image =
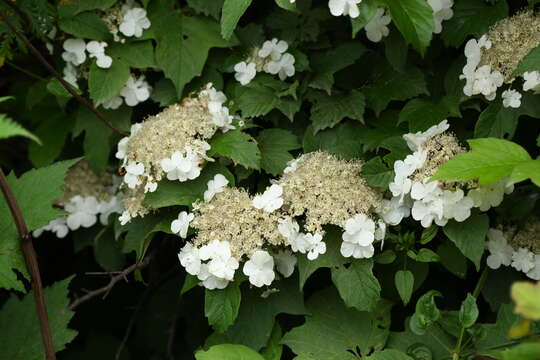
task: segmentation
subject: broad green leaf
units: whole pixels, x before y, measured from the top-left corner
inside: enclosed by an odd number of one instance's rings
[[[177,96],[176,89],[172,81],[166,78],[161,78],[155,85],[152,91],[151,95],[151,99],[156,102],[163,107],[168,106],[174,104],[178,100]]]
[[[530,178],[533,183],[540,188],[540,158],[535,160],[531,160],[518,164],[513,170],[509,178],[509,183],[516,183]]]
[[[120,91],[126,83],[130,75],[130,68],[126,63],[120,60],[115,60],[109,69],[102,69],[97,66],[95,62],[92,63],[89,74],[88,83],[90,97],[94,102],[94,104],[98,104],[108,100],[113,97],[119,95]]]
[[[242,299],[239,312],[235,323],[227,330],[226,334],[232,342],[245,345],[257,351],[261,349],[268,341],[271,335],[276,315],[282,313],[297,315],[302,315],[306,313],[304,305],[303,295],[299,290],[297,285],[298,281],[297,277],[293,275],[292,277],[273,283],[272,288],[276,288],[279,291],[269,294],[265,299],[261,295],[261,290],[253,288],[252,289],[242,288]]]
[[[410,320],[410,325],[411,329],[415,334],[420,335],[424,335],[429,327],[436,321],[440,318],[441,314],[435,302],[435,296],[442,296],[440,292],[434,290],[430,290],[425,294],[421,296],[416,305],[415,312]]]
[[[211,347],[206,351],[200,350],[195,353],[195,359],[198,360],[265,360],[260,354],[253,350],[243,345],[233,344],[221,344],[219,345],[215,345]]]
[[[237,87],[236,95],[238,106],[241,110],[244,117],[258,117],[268,114],[271,110],[276,109],[280,111],[292,121],[295,115],[300,109],[301,103],[299,99],[295,99],[289,95],[290,89],[287,84],[283,87],[284,83],[278,82],[277,87],[275,83],[271,83],[261,80],[261,75],[259,78],[246,86]]]
[[[369,185],[375,187],[388,188],[388,184],[392,181],[394,177],[394,173],[392,169],[388,168],[382,161],[380,157],[374,157],[362,165],[361,172],[362,177],[364,178]]]
[[[353,90],[346,94],[334,93],[333,95],[329,96],[323,93],[320,93],[313,97],[314,103],[311,109],[311,120],[313,124],[313,129],[314,133],[327,128],[332,128],[344,119],[349,118],[363,122],[363,118],[365,107],[365,98],[363,94],[355,90]]]
[[[353,360],[377,350],[382,349],[389,333],[390,307],[384,304],[374,312],[361,312],[345,306],[334,289],[327,289],[312,296],[309,301],[307,307],[310,313],[304,324],[289,331],[283,338],[282,343],[291,348],[293,352],[301,358],[313,360]]]
[[[468,328],[475,324],[478,317],[479,313],[478,307],[476,303],[476,298],[469,293],[468,292],[466,299],[462,302],[459,313],[459,320],[461,324],[464,328]]]
[[[198,178],[184,182],[164,180],[161,181],[156,191],[151,193],[147,193],[143,204],[151,208],[156,209],[164,207],[179,205],[189,206],[198,199],[202,199],[203,195],[207,188],[208,181],[212,180],[216,174],[221,174],[225,176],[229,182],[228,186],[234,186],[234,177],[229,170],[218,162],[206,164]]]
[[[359,157],[363,154],[362,145],[359,141],[359,137],[363,134],[366,128],[356,121],[346,121],[333,128],[320,131],[315,135],[311,125],[306,129],[303,141],[303,147],[305,153],[319,150],[323,150],[329,153],[337,155],[345,159],[350,159]]]
[[[268,341],[267,345],[260,351],[261,355],[263,356],[265,360],[280,360],[283,352],[283,346],[281,343],[282,335],[282,331],[280,326],[278,322],[276,322],[272,331],[271,337]]]
[[[522,74],[525,72],[536,71],[540,71],[540,46],[537,47],[530,51],[528,55],[524,57],[512,74],[513,76],[517,76]]]
[[[54,160],[58,158],[62,151],[68,134],[73,127],[73,117],[67,117],[61,112],[56,112],[47,117],[35,130],[35,134],[42,140],[42,144],[33,143],[29,145],[28,154],[30,160],[34,166],[39,167],[50,165]]]
[[[413,291],[414,281],[414,277],[413,273],[407,270],[398,270],[395,275],[395,285],[400,297],[406,306],[410,300]]]
[[[61,18],[66,17],[71,17],[77,14],[85,11],[99,9],[104,10],[112,6],[117,0],[72,0],[74,1],[64,2],[60,3],[58,7],[58,13]]]
[[[461,46],[464,41],[471,35],[479,38],[487,32],[492,25],[501,19],[507,17],[508,13],[508,6],[507,1],[497,1],[490,4],[483,0],[456,0],[453,9],[453,17],[443,23],[442,37],[446,45],[457,47]]]
[[[277,176],[277,175],[281,174],[286,165],[289,161],[293,160],[293,156],[288,151],[300,148],[301,146],[296,135],[289,131],[275,128],[277,129],[266,129],[260,132],[257,139],[261,153],[261,168],[270,174]]]
[[[214,0],[210,1],[206,0],[187,0],[188,5],[196,11],[197,13],[212,17],[217,20],[219,19],[224,0]]]
[[[437,252],[440,258],[440,262],[449,272],[462,279],[465,279],[467,272],[467,261],[458,248],[450,241],[446,240],[437,248]]]
[[[503,138],[507,136],[510,140],[514,135],[520,113],[520,109],[504,108],[501,103],[495,103],[489,105],[480,115],[478,120],[475,125],[475,130],[474,134],[476,138],[491,137]]]
[[[436,235],[437,235],[439,228],[437,225],[433,224],[431,226],[422,230],[422,233],[420,239],[420,244],[426,244],[433,240]]]
[[[390,31],[390,35],[386,37],[384,41],[385,47],[385,55],[387,60],[395,70],[401,72],[405,70],[408,56],[408,50],[409,48],[407,43],[403,37],[402,34],[397,31]]]
[[[492,358],[503,360],[536,360],[540,358],[540,343],[534,342],[529,342],[525,343],[518,343],[517,345],[500,350],[493,350],[482,353]]]
[[[302,289],[307,279],[318,269],[323,268],[337,269],[349,261],[340,254],[341,235],[339,231],[335,229],[331,229],[330,231],[327,231],[323,239],[326,244],[326,252],[320,255],[314,260],[310,260],[305,256],[298,256],[298,264],[300,285],[300,289]]]
[[[443,120],[450,116],[450,111],[442,103],[436,104],[420,98],[416,98],[411,100],[404,106],[399,115],[399,122],[407,122],[409,126],[409,131],[413,133],[426,130],[432,126],[438,124]]]
[[[424,75],[418,68],[414,67],[407,68],[402,72],[398,72],[386,64],[381,64],[375,69],[372,81],[364,90],[368,107],[370,107],[376,112],[377,116],[386,108],[391,101],[398,100],[402,101],[419,95],[428,93],[425,80]]]
[[[151,68],[156,66],[154,55],[154,49],[151,40],[144,41],[131,42],[123,44],[119,43],[114,43],[105,49],[106,54],[115,58],[119,58],[131,67],[136,68]]]
[[[390,14],[394,23],[400,31],[407,42],[415,47],[423,57],[431,40],[434,27],[433,18],[433,11],[430,5],[425,0],[384,0],[390,11]]]
[[[107,26],[97,13],[91,12],[82,12],[75,16],[67,18],[61,18],[58,24],[61,30],[78,38],[105,41],[112,37]]]
[[[446,236],[454,243],[464,256],[471,260],[475,264],[477,271],[480,267],[480,261],[484,252],[486,235],[489,227],[489,219],[487,215],[473,214],[466,220],[460,223],[453,220],[448,223],[443,229]]]
[[[15,122],[4,114],[0,114],[0,139],[4,139],[15,136],[23,136],[32,140],[41,145],[40,139],[25,129],[19,124]]]
[[[162,8],[157,12],[149,14],[155,34],[157,43],[155,56],[157,65],[175,85],[178,97],[181,97],[185,85],[195,77],[201,74],[211,48],[216,47],[228,47],[236,44],[237,40],[233,38],[229,41],[224,40],[221,36],[218,24],[211,19],[193,16],[184,16],[179,12]]]
[[[493,138],[476,139],[468,140],[472,151],[458,155],[454,157],[440,167],[431,180],[465,180],[478,179],[480,185],[488,185],[498,181],[510,175],[515,166],[527,161],[531,160],[530,156],[520,145],[506,140]]]
[[[238,22],[241,17],[245,12],[250,5],[253,0],[225,0],[222,8],[221,21],[221,34],[223,38],[228,40],[232,35],[236,27]]]
[[[61,189],[67,169],[81,159],[75,159],[59,162],[47,167],[28,171],[18,179],[11,173],[8,177],[8,181],[16,198],[28,228],[31,231],[46,225],[52,220],[62,216],[64,212],[53,207],[53,202],[60,197],[62,193]],[[20,238],[10,211],[3,196],[0,200],[0,232],[2,236],[0,243],[0,288],[13,289],[24,292],[24,287],[12,270],[14,269],[21,273],[24,277],[29,278],[20,247]]]
[[[514,312],[522,316],[527,319],[534,320],[540,320],[540,283],[534,283],[521,281],[513,284],[511,288],[511,296],[515,304]]]
[[[373,261],[369,259],[360,259],[355,261],[348,267],[341,266],[337,268],[332,268],[332,280],[344,302],[349,307],[353,307],[360,311],[369,311],[373,310],[380,299],[380,295],[381,287],[378,281],[372,273]]]
[[[0,358],[14,360],[45,359],[40,329],[35,306],[33,291],[20,300],[14,293],[4,304],[0,312],[0,333],[4,339],[10,339],[5,341],[0,348]],[[44,295],[54,348],[57,352],[65,348],[66,344],[72,341],[78,333],[74,330],[69,329],[68,325],[75,312],[66,309],[70,301],[68,287],[72,278],[68,278],[44,289]]]
[[[208,323],[217,331],[222,333],[226,331],[229,326],[233,324],[238,314],[241,300],[241,294],[238,282],[233,282],[223,289],[210,290],[206,289],[205,294],[205,315],[208,319]]]
[[[484,324],[478,325],[484,330],[485,334],[482,338],[475,342],[475,346],[479,351],[491,349],[508,343],[512,340],[508,336],[509,329],[520,319],[512,310],[512,304],[504,304],[499,309],[497,316],[496,322],[492,324]]]
[[[240,131],[241,130],[234,130],[223,133],[218,133],[210,140],[211,149],[208,154],[211,156],[218,154],[230,158],[235,163],[243,166],[246,168],[260,169],[261,155],[259,148],[255,139],[248,134]]]

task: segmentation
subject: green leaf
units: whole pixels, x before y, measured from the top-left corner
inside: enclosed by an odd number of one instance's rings
[[[305,256],[298,256],[299,284],[300,289],[302,289],[307,279],[317,270],[321,268],[326,268],[337,269],[349,261],[340,254],[341,235],[339,231],[335,229],[326,232],[324,239],[327,249],[325,253],[320,255],[314,260],[310,260]]]
[[[411,100],[404,106],[399,115],[399,123],[406,122],[409,124],[409,131],[413,133],[426,130],[432,126],[438,124],[450,115],[450,111],[442,103],[436,104],[420,98],[416,98]]]
[[[493,350],[484,353],[490,357],[495,357],[496,359],[507,360],[536,360],[540,358],[540,344],[533,342],[529,342],[527,343],[521,343],[516,345],[512,347],[501,350]]]
[[[58,13],[60,17],[71,17],[77,14],[85,11],[99,9],[104,10],[112,6],[117,0],[74,0],[72,1],[59,3],[58,9]]]
[[[429,227],[422,230],[422,232],[420,240],[420,244],[426,244],[430,242],[437,235],[439,228],[437,225],[434,224]]]
[[[540,187],[540,158],[535,160],[531,160],[518,164],[513,170],[509,178],[509,183],[516,183],[530,178],[533,183]]]
[[[290,348],[300,358],[314,360],[353,360],[368,354],[372,351],[381,349],[385,344],[389,331],[390,307],[385,305],[373,313],[359,311],[345,306],[336,292],[332,289],[328,289],[311,296],[307,307],[311,315],[307,317],[304,324],[291,330],[283,337],[282,342]],[[353,354],[358,353],[358,357]]]
[[[350,18],[352,27],[352,37],[355,38],[359,31],[364,28],[367,23],[372,19],[375,14],[377,9],[380,4],[380,1],[373,0],[375,1],[368,1],[362,2],[356,6],[358,6],[360,15],[355,18]]]
[[[208,323],[217,331],[223,333],[229,326],[233,324],[238,314],[241,300],[241,294],[238,282],[234,282],[223,289],[210,290],[206,289],[205,294],[205,315],[208,319]]]
[[[89,92],[91,98],[95,104],[101,103],[113,97],[118,95],[120,91],[126,83],[130,75],[130,68],[126,63],[120,60],[115,60],[109,69],[100,69],[94,61],[90,67],[88,82]]]
[[[522,74],[525,72],[536,71],[540,71],[540,46],[539,46],[530,51],[522,60],[514,71],[512,75],[517,76]]]
[[[459,250],[453,243],[449,241],[445,241],[437,247],[437,252],[440,258],[440,262],[449,272],[462,279],[465,279],[467,271],[467,260],[463,256]]]
[[[178,205],[191,206],[192,203],[202,198],[207,188],[207,183],[217,174],[223,174],[229,181],[228,186],[234,186],[234,177],[229,170],[218,162],[206,164],[198,178],[184,182],[164,180],[161,181],[156,191],[151,193],[147,193],[143,204],[154,209],[165,207]]]
[[[433,11],[430,5],[425,0],[385,0],[390,12],[392,20],[408,43],[413,45],[419,52],[423,56],[431,40],[434,27],[433,18]]]
[[[534,283],[523,281],[512,283],[511,292],[511,296],[515,304],[514,312],[519,315],[520,315],[526,319],[535,320],[540,320],[540,283]]]
[[[504,108],[501,103],[492,103],[480,114],[478,121],[476,122],[474,134],[476,138],[491,137],[503,138],[508,135],[508,138],[512,138],[514,135],[520,113],[520,109]]]
[[[506,140],[493,138],[467,140],[472,150],[473,151],[457,155],[441,166],[430,180],[465,180],[478,179],[480,185],[488,185],[496,182],[510,175],[516,165],[531,160],[530,156],[520,145]]]
[[[378,351],[369,356],[364,359],[368,360],[416,360],[403,352],[393,349],[385,349],[381,351]]]
[[[440,318],[441,315],[439,309],[438,309],[434,299],[437,296],[443,296],[439,292],[434,290],[430,290],[419,299],[416,305],[415,313],[413,315],[410,320],[410,325],[411,329],[415,334],[420,335],[424,335],[429,327],[436,321]]]
[[[311,109],[311,120],[313,124],[313,129],[314,133],[327,128],[332,128],[344,119],[347,118],[358,120],[363,123],[363,118],[365,107],[365,97],[360,91],[353,90],[346,94],[339,94],[334,93],[331,97],[322,93],[317,94],[314,98],[314,103]]]
[[[395,275],[395,285],[400,297],[406,306],[410,300],[413,291],[414,281],[414,276],[412,272],[407,270],[398,270]]]
[[[299,290],[297,285],[298,281],[295,275],[282,281],[273,283],[272,288],[276,288],[278,291],[270,294],[265,298],[261,297],[261,292],[257,289],[242,289],[242,301],[236,322],[227,330],[226,334],[232,342],[245,345],[257,351],[261,349],[268,341],[271,335],[274,324],[274,320],[277,314],[284,313],[298,315],[302,315],[306,313],[304,305],[303,295]]]
[[[220,35],[219,24],[208,18],[185,16],[177,11],[172,11],[161,7],[160,10],[149,15],[155,33],[157,44],[155,56],[157,65],[165,74],[166,78],[172,80],[176,88],[178,98],[181,98],[184,86],[195,77],[201,74],[211,48],[216,47],[228,47],[236,44],[237,40],[233,38],[229,41],[224,40]]]
[[[95,40],[105,41],[112,37],[106,25],[99,15],[93,12],[83,12],[75,16],[67,18],[61,18],[58,24],[61,30],[78,38],[90,39]]]
[[[233,344],[221,344],[219,345],[215,345],[211,347],[206,351],[200,350],[195,353],[195,359],[198,360],[265,360],[262,356],[255,351],[243,345]]]
[[[380,157],[374,157],[362,165],[361,174],[368,184],[373,187],[377,187],[388,188],[388,184],[392,181],[394,177],[394,173],[392,169],[388,168],[382,161]]]
[[[382,110],[386,108],[391,101],[398,100],[402,101],[419,95],[428,93],[423,73],[418,68],[412,67],[407,68],[404,72],[398,72],[386,64],[382,64],[377,67],[373,77],[373,82],[364,89],[364,93],[367,101],[367,105],[373,109],[378,116]]]
[[[320,131],[315,135],[311,125],[306,129],[303,141],[304,153],[322,150],[337,155],[345,159],[350,159],[360,157],[363,153],[361,144],[358,139],[364,132],[366,128],[356,121],[346,121],[333,128]]]
[[[460,223],[453,220],[448,223],[443,229],[443,231],[448,238],[454,243],[464,256],[471,260],[475,264],[477,271],[480,267],[480,262],[484,250],[486,237],[489,226],[489,219],[487,215],[472,214],[466,221]]]
[[[478,38],[485,34],[493,24],[499,20],[508,16],[508,5],[506,1],[497,1],[490,4],[483,0],[456,0],[453,9],[454,14],[452,18],[444,22],[443,26],[442,37],[446,45],[449,46],[459,47],[471,34]]]
[[[387,60],[396,71],[401,72],[405,71],[408,55],[408,45],[400,32],[394,31],[390,31],[389,36],[384,40],[385,48],[385,55]]]
[[[12,174],[8,175],[8,180],[29,230],[31,231],[46,225],[52,220],[62,216],[64,212],[53,207],[53,202],[62,195],[61,186],[63,185],[66,170],[80,159],[74,159],[56,163],[44,168],[31,170],[23,174],[19,179]],[[2,236],[0,243],[0,288],[13,289],[20,291],[25,291],[22,283],[17,279],[17,275],[11,270],[14,269],[21,273],[24,277],[28,278],[25,262],[21,252],[19,235],[9,209],[5,200],[0,198],[0,232]]]
[[[355,261],[348,267],[341,266],[331,270],[332,274],[332,280],[346,305],[349,307],[353,307],[360,311],[370,311],[374,309],[380,299],[380,295],[381,287],[378,281],[372,273],[373,261],[369,259],[360,259]]]
[[[210,140],[211,149],[208,154],[211,156],[218,154],[230,158],[235,163],[243,166],[246,168],[260,169],[261,155],[259,148],[255,139],[248,134],[238,130],[234,130],[223,133],[218,133]]]
[[[21,300],[14,294],[6,301],[0,312],[0,333],[4,339],[10,339],[4,342],[0,348],[0,358],[14,360],[45,359],[39,323],[36,311],[33,290]],[[65,348],[65,345],[72,341],[78,335],[76,331],[68,328],[68,324],[75,313],[66,309],[69,303],[69,294],[68,287],[72,278],[70,277],[44,289],[44,295],[54,347],[57,352]]]
[[[34,141],[39,144],[41,144],[41,142],[38,137],[37,137],[25,129],[19,124],[15,122],[4,114],[0,114],[0,139],[4,139],[15,136],[22,136],[30,139]]]
[[[436,262],[440,261],[440,258],[436,253],[431,250],[427,248],[421,248],[418,252],[418,253],[413,252],[415,251],[410,250],[407,252],[408,256],[415,260],[419,262]]]
[[[39,125],[35,130],[36,135],[42,140],[42,144],[32,143],[29,145],[28,152],[29,158],[34,166],[39,167],[50,165],[61,153],[65,143],[68,134],[71,130],[73,126],[73,117],[67,117],[61,112],[57,112],[52,114]]]
[[[261,152],[261,167],[268,173],[276,176],[281,174],[286,165],[293,157],[288,151],[300,148],[301,146],[296,135],[289,131],[275,128],[277,129],[266,129],[260,132],[257,139]]]
[[[513,312],[511,304],[503,304],[498,310],[496,322],[492,324],[481,324],[480,326],[486,334],[475,343],[476,348],[480,351],[486,350],[498,347],[505,344],[507,344],[512,340],[507,336],[510,329],[520,318]]]
[[[232,36],[233,32],[236,27],[238,22],[241,17],[245,12],[250,5],[253,0],[225,0],[223,5],[221,19],[221,34],[223,38],[228,40]]]
[[[294,99],[287,96],[291,90],[288,85],[282,86],[286,83],[278,82],[277,84],[263,80],[259,77],[246,86],[237,87],[236,96],[238,106],[241,110],[244,117],[257,117],[265,115],[274,109],[278,109],[292,121],[295,115],[300,109],[301,103],[299,99]]]
[[[156,66],[154,55],[154,50],[151,39],[144,41],[130,42],[125,44],[115,43],[106,48],[106,54],[115,58],[119,58],[131,67],[143,69],[146,68],[151,68]]]
[[[203,0],[187,0],[187,2],[191,8],[193,8],[197,13],[201,13],[207,16],[210,16],[216,19],[219,19],[224,0],[215,0],[211,1]]]
[[[282,331],[280,327],[278,322],[276,322],[272,331],[271,337],[268,341],[267,345],[261,350],[261,354],[265,360],[280,360],[283,352],[283,346],[281,343],[282,335]]]
[[[459,320],[461,324],[464,328],[468,328],[475,324],[478,317],[479,313],[478,307],[476,303],[476,298],[469,293],[468,292],[466,299],[462,302],[459,313]]]
[[[172,81],[166,78],[161,78],[155,85],[152,91],[151,95],[151,99],[156,102],[163,107],[168,106],[174,104],[178,100],[177,96],[176,89]]]

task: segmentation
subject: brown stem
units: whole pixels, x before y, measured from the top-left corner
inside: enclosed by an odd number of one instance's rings
[[[117,275],[111,278],[111,279],[107,285],[103,287],[89,292],[85,295],[75,300],[67,309],[72,310],[81,304],[93,298],[102,294],[105,294],[105,296],[109,293],[117,282],[121,280],[127,280],[127,276],[136,270],[141,269],[145,267],[149,264],[150,257],[147,257],[140,262],[132,265],[127,268],[121,272]]]
[[[38,265],[36,255],[29,232],[16,199],[7,180],[1,168],[0,169],[0,186],[15,222],[21,238],[21,245],[27,268],[31,278],[31,284],[33,291],[41,333],[44,348],[47,360],[56,360],[55,350],[53,345],[52,336],[49,324],[45,301],[44,300],[43,289]]]
[[[90,103],[76,92],[69,83],[66,82],[54,68],[31,43],[27,37],[22,33],[18,31],[8,18],[8,17],[4,12],[0,10],[0,16],[4,22],[10,29],[27,47],[57,80],[61,83],[66,90],[84,106],[94,113],[105,125],[115,132],[121,135],[127,135],[125,133],[116,127]],[[3,0],[4,3],[8,4],[10,0]],[[14,3],[11,7],[16,6]]]

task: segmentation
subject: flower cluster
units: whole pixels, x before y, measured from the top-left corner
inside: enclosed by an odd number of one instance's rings
[[[488,33],[484,35],[478,40],[470,38],[465,47],[465,55],[468,60],[459,79],[466,79],[466,84],[464,88],[464,95],[471,96],[481,94],[489,101],[495,100],[497,89],[505,83],[510,84],[515,81],[514,71],[526,55],[540,44],[540,18],[531,11],[524,11],[510,18],[505,18],[493,26]],[[520,77],[524,80],[523,91],[534,90],[540,85],[540,74],[537,70],[524,73]],[[504,107],[518,108],[521,104],[521,94],[515,90],[507,90],[502,93]]]
[[[359,7],[358,9],[358,4],[362,2],[362,0],[329,0],[328,6],[331,14],[334,16],[349,16],[352,18],[357,18],[360,14]]]
[[[59,207],[63,207],[67,214],[50,222],[45,226],[34,231],[33,234],[36,237],[40,236],[44,231],[52,231],[59,238],[65,237],[70,230],[76,230],[81,227],[86,228],[93,226],[99,220],[101,224],[106,225],[110,214],[123,212],[119,198],[115,195],[116,187],[113,183],[113,177],[109,174],[97,174],[91,170],[86,162],[81,161],[69,169],[63,187],[63,193],[61,197],[54,202]]]
[[[287,52],[288,46],[287,42],[275,38],[264,42],[261,48],[256,47],[252,51],[251,55],[247,60],[237,63],[234,67],[235,75],[235,79],[241,83],[241,85],[246,85],[250,83],[256,75],[257,72],[265,72],[274,75],[278,75],[281,81],[289,77],[293,76],[295,72],[295,66],[294,68],[295,59],[293,55]]]
[[[140,38],[144,30],[149,29],[151,25],[151,23],[147,16],[146,10],[138,6],[138,4],[133,0],[127,0],[124,4],[120,3],[106,10],[103,19],[113,37],[115,42],[125,42],[125,40],[120,34],[126,37],[133,37]]]
[[[505,229],[501,227],[497,229],[489,229],[487,246],[489,254],[486,260],[489,267],[493,269],[498,269],[501,265],[510,266],[524,273],[530,278],[536,280],[540,280],[540,242],[538,239],[538,231],[540,231],[540,219],[533,217],[528,220],[523,228],[518,230],[514,227],[509,227]]]
[[[147,211],[142,205],[145,193],[155,191],[160,180],[165,177],[170,180],[176,180],[181,182],[194,179],[198,177],[205,161],[214,161],[205,154],[211,148],[207,141],[220,129],[225,132],[233,128],[232,124],[233,116],[229,115],[229,109],[223,105],[226,100],[225,95],[208,84],[195,98],[187,98],[180,104],[172,105],[156,115],[150,117],[143,122],[132,126],[130,135],[120,140],[116,157],[122,161],[122,168],[125,173],[123,179],[123,184],[130,189],[124,200],[125,211],[122,215],[121,222],[126,224],[132,217],[144,215]]]
[[[393,196],[392,200],[384,200],[381,210],[381,215],[385,222],[391,225],[398,225],[403,218],[412,215],[413,219],[420,221],[423,227],[429,227],[433,222],[442,227],[451,219],[461,222],[470,216],[472,207],[478,207],[483,211],[500,204],[503,198],[504,193],[512,190],[502,181],[486,187],[479,187],[472,183],[428,181],[439,167],[456,155],[467,151],[458,144],[457,139],[446,131],[450,127],[445,119],[439,124],[433,126],[424,132],[403,135],[412,153],[403,160],[399,160],[394,163],[395,178],[388,186]]]
[[[441,33],[442,29],[442,22],[450,19],[453,17],[453,13],[452,6],[454,5],[453,0],[428,0],[428,3],[431,7],[433,11],[434,27],[433,33],[437,34]]]
[[[390,15],[386,14],[386,9],[378,7],[373,16],[364,28],[368,39],[373,42],[380,42],[384,36],[385,37],[389,35],[389,29],[387,25],[389,25],[392,19],[391,19]]]

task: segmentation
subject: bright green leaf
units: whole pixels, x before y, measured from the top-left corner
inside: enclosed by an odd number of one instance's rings
[[[509,183],[516,183],[530,178],[533,183],[540,187],[540,158],[535,160],[530,160],[516,165],[511,174],[509,178]]]
[[[239,130],[234,130],[223,133],[218,133],[210,140],[211,149],[208,154],[211,156],[218,154],[230,158],[235,163],[243,166],[247,168],[259,169],[261,161],[261,154],[258,146],[256,140],[246,133],[242,132]]]
[[[478,317],[479,313],[478,307],[476,303],[476,298],[469,293],[464,301],[462,302],[459,313],[459,320],[461,324],[464,328],[468,328],[475,324]]]
[[[243,345],[233,344],[221,344],[219,345],[215,345],[211,347],[206,351],[200,350],[195,353],[195,359],[198,360],[265,360],[262,356],[253,350]]]
[[[61,18],[58,24],[61,30],[78,38],[97,40],[104,41],[108,40],[111,36],[106,24],[97,13],[91,12],[83,12],[75,16],[67,18]]]
[[[415,313],[413,315],[410,320],[410,325],[411,329],[415,334],[420,335],[424,335],[429,327],[436,321],[440,318],[441,314],[435,302],[435,296],[443,296],[439,292],[434,290],[430,290],[425,294],[421,296],[416,305]]]
[[[19,124],[15,122],[4,114],[0,114],[0,139],[4,139],[15,136],[23,136],[28,138],[34,141],[39,144],[42,142],[34,135],[25,129]]]
[[[348,267],[341,266],[337,268],[332,268],[332,280],[337,288],[340,295],[347,306],[355,308],[360,311],[372,311],[380,298],[381,287],[378,281],[372,273],[373,261],[368,259],[360,259],[355,261]]]
[[[238,314],[241,300],[241,294],[238,282],[233,282],[224,289],[220,290],[221,289],[210,290],[206,289],[205,294],[205,315],[208,319],[208,323],[217,331],[223,333],[229,326],[233,324]]]
[[[136,68],[151,68],[156,66],[154,55],[154,50],[151,39],[146,41],[141,41],[125,43],[126,44],[118,43],[114,43],[106,48],[106,54],[115,58],[119,58],[131,67]]]
[[[223,38],[229,40],[233,32],[236,27],[238,22],[241,17],[245,12],[250,5],[253,0],[225,0],[222,8],[221,23],[221,34]]]

